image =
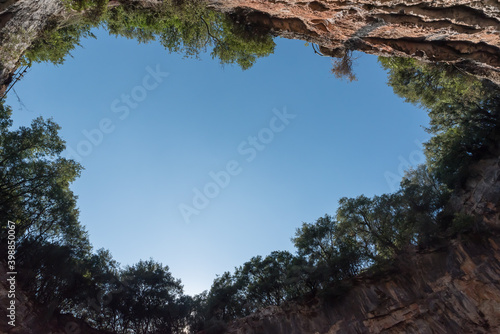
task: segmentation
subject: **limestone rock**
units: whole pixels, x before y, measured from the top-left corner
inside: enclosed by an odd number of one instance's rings
[[[316,299],[307,304],[302,304],[290,302],[282,307],[269,307],[245,318],[234,321],[228,328],[227,334],[297,334],[404,333],[500,333],[500,234],[487,237],[466,237],[461,240],[455,240],[448,245],[425,253],[419,253],[415,250],[399,257],[399,266],[384,276],[372,277],[362,275],[354,280],[351,289],[343,296],[320,302]]]

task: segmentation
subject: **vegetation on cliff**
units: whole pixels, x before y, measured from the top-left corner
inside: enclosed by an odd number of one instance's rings
[[[445,65],[423,64],[411,59],[394,58],[379,60],[389,72],[389,83],[397,94],[427,110],[430,118],[429,132],[434,135],[425,145],[426,164],[408,171],[397,192],[369,198],[363,195],[355,198],[341,198],[335,216],[325,215],[313,223],[304,223],[292,240],[297,250],[296,255],[285,252],[274,252],[266,257],[255,257],[231,273],[227,272],[216,279],[206,298],[204,313],[200,313],[206,328],[218,329],[231,320],[251,313],[259,308],[313,295],[326,296],[336,295],[346,288],[343,282],[363,271],[387,267],[396,256],[412,246],[425,247],[440,239],[449,238],[472,229],[480,228],[473,217],[447,212],[446,207],[451,194],[468,177],[468,167],[481,156],[493,142],[494,132],[498,130],[498,112],[500,105],[498,88],[486,82],[480,82]]]
[[[397,255],[410,246],[426,247],[433,240],[465,231],[473,227],[470,217],[449,215],[445,209],[450,193],[467,177],[467,167],[484,152],[498,124],[499,91],[494,87],[474,80],[445,66],[425,65],[406,59],[380,59],[381,63],[389,72],[389,83],[397,94],[427,110],[431,119],[429,131],[435,135],[425,146],[428,163],[407,172],[397,192],[371,197],[341,198],[335,215],[326,215],[311,223],[304,223],[292,239],[297,252],[276,251],[264,257],[257,255],[231,272],[226,272],[216,278],[210,290],[194,297],[184,295],[180,280],[173,278],[167,267],[151,259],[123,268],[116,263],[109,252],[103,249],[93,251],[85,229],[79,223],[75,196],[68,186],[83,170],[77,162],[60,157],[65,146],[58,134],[59,126],[52,121],[38,118],[28,127],[12,129],[11,110],[2,103],[0,109],[0,217],[5,221],[15,216],[18,227],[18,266],[24,273],[20,283],[29,296],[46,310],[48,320],[53,313],[72,313],[99,329],[122,333],[132,330],[137,333],[180,333],[187,327],[192,332],[205,330],[209,333],[223,329],[225,322],[250,314],[260,308],[313,296],[329,296],[341,293],[346,280],[364,271],[387,265]],[[117,20],[131,25],[110,27],[110,31],[147,41],[157,35],[157,29],[142,22],[142,29],[134,29],[144,17],[136,11],[128,13],[123,9],[111,15],[132,15]],[[172,44],[172,48],[182,47],[189,55],[191,44]],[[6,240],[6,229],[1,229],[0,239]]]
[[[247,69],[253,65],[259,57],[264,57],[273,53],[275,44],[269,32],[255,27],[238,25],[230,15],[216,12],[207,8],[201,0],[181,1],[168,0],[158,4],[147,6],[131,1],[121,1],[120,5],[108,8],[107,0],[85,1],[73,0],[67,2],[70,8],[82,12],[73,16],[63,25],[55,21],[50,23],[31,47],[24,55],[24,62],[29,65],[33,62],[42,62],[49,61],[56,64],[61,64],[70,53],[79,43],[82,38],[93,37],[91,30],[98,27],[105,28],[111,34],[137,40],[141,43],[146,43],[157,40],[170,52],[177,52],[189,57],[196,57],[211,48],[211,56],[220,60],[221,64],[237,64],[243,69]]]
[[[17,260],[24,273],[20,283],[31,298],[46,310],[46,320],[54,313],[73,313],[98,329],[121,333],[180,333],[185,330],[215,332],[223,329],[224,323],[250,314],[260,308],[314,296],[339,295],[348,279],[364,271],[384,266],[410,246],[425,247],[434,240],[459,233],[472,227],[471,217],[451,215],[445,210],[450,194],[468,177],[468,167],[481,156],[491,143],[492,134],[498,127],[499,93],[497,88],[458,72],[452,66],[423,64],[412,59],[380,58],[380,62],[389,74],[389,84],[399,96],[427,110],[430,118],[429,132],[435,136],[425,145],[427,163],[407,172],[397,192],[371,197],[341,198],[335,215],[324,215],[312,223],[303,223],[292,239],[297,252],[276,251],[266,256],[256,256],[234,270],[218,276],[209,291],[193,297],[184,295],[181,282],[170,274],[168,267],[151,259],[122,269],[107,250],[93,250],[86,232],[79,222],[76,198],[69,187],[82,170],[81,165],[60,155],[66,146],[58,134],[59,126],[52,121],[38,118],[28,127],[13,130],[9,107],[0,104],[0,217],[4,222],[16,216],[18,249]],[[55,21],[49,24],[24,56],[24,63],[49,61],[60,65],[82,38],[93,37],[92,28],[103,27],[110,33],[146,43],[157,40],[169,51],[195,57],[209,48],[212,56],[224,64],[238,64],[243,70],[251,67],[257,59],[273,53],[274,43],[270,34],[255,27],[236,24],[234,17],[209,10],[201,1],[166,1],[157,5],[144,6],[131,1],[122,1],[116,6],[109,6],[108,0],[67,0],[68,7],[75,12],[63,25]],[[349,54],[334,69],[333,73],[354,80]],[[6,240],[7,231],[2,227],[0,239]]]
[[[427,110],[430,118],[430,127],[426,130],[434,136],[425,145],[425,153],[430,171],[441,182],[452,188],[461,183],[466,176],[468,167],[492,142],[491,132],[499,125],[498,112],[500,108],[500,100],[497,87],[489,82],[481,82],[474,78],[457,70],[451,65],[442,64],[440,65],[422,64],[411,58],[384,58],[380,57],[379,60],[383,67],[389,71],[389,84],[397,95],[401,96],[408,102],[418,105]]]

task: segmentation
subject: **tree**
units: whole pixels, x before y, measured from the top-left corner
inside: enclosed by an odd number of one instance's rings
[[[207,296],[207,314],[206,319],[210,320],[213,319],[221,320],[225,322],[250,314],[253,309],[246,301],[246,297],[244,294],[244,281],[238,278],[239,274],[232,275],[230,272],[226,272],[215,279]]]
[[[337,224],[330,215],[326,215],[323,217],[319,217],[314,224],[303,223],[302,227],[296,231],[295,238],[291,238],[295,246],[298,250],[299,255],[307,256],[311,260],[316,263],[321,262],[329,262],[338,252],[336,241],[338,233],[337,232]]]
[[[56,64],[62,64],[65,58],[79,43],[82,38],[95,37],[92,33],[92,29],[101,26],[105,26],[111,34],[137,40],[140,44],[157,40],[170,52],[181,53],[188,57],[196,57],[208,47],[212,48],[211,56],[220,60],[221,64],[237,64],[243,69],[247,69],[255,63],[257,58],[266,56],[272,53],[275,45],[269,31],[258,29],[248,25],[243,27],[236,23],[236,19],[228,14],[219,13],[207,8],[206,3],[199,0],[180,1],[174,0],[168,0],[161,3],[149,6],[142,6],[132,2],[123,2],[118,6],[108,9],[106,0],[68,0],[69,6],[73,9],[82,11],[78,18],[64,24],[52,21],[24,55],[24,62],[29,65],[34,62],[49,61]]]
[[[58,136],[59,126],[52,121],[40,117],[33,120],[31,126],[12,130],[11,108],[3,106],[3,100],[0,104],[0,219],[4,221],[10,220],[16,222],[16,266],[23,275],[19,277],[19,283],[34,302],[44,306],[46,321],[59,312],[71,313],[86,320],[92,325],[104,330],[126,333],[132,329],[137,333],[181,333],[185,329],[193,304],[189,297],[183,295],[181,282],[173,278],[167,267],[152,260],[144,261],[121,270],[108,251],[101,249],[93,252],[87,233],[79,222],[75,196],[69,188],[70,184],[79,174],[82,168],[77,162],[60,157],[66,143]],[[7,236],[5,228],[7,224],[3,224],[0,237],[5,241]]]
[[[3,101],[0,105],[0,219],[4,221],[11,220],[16,222],[17,241],[21,242],[27,238],[56,242],[90,249],[86,233],[78,220],[78,210],[76,206],[76,197],[68,187],[80,174],[82,167],[74,161],[61,157],[61,153],[65,148],[65,143],[58,135],[59,126],[51,120],[45,120],[40,117],[33,120],[30,127],[21,127],[17,130],[9,130],[12,123],[10,119],[11,109],[3,106]]]
[[[78,220],[78,210],[76,206],[76,197],[69,188],[71,182],[80,174],[81,166],[73,160],[62,158],[61,154],[65,147],[64,142],[58,135],[59,126],[51,120],[45,120],[40,117],[33,120],[30,127],[21,127],[16,130],[12,130],[11,109],[0,102],[0,221],[14,221],[16,225],[17,267],[25,273],[20,280],[20,284],[25,287],[35,301],[45,305],[50,312],[57,310],[69,310],[80,302],[88,282],[82,273],[84,261],[91,251],[91,246],[86,232]],[[2,224],[0,239],[5,240],[5,225]]]
[[[242,25],[235,23],[235,19],[230,16],[217,14],[218,19],[211,24],[210,33],[214,47],[211,54],[213,59],[219,59],[222,64],[238,64],[244,70],[248,69],[254,65],[258,58],[267,56],[273,53],[275,45],[271,36],[268,31],[249,25]],[[218,37],[211,34],[216,33]]]
[[[123,288],[119,279],[119,274],[120,268],[118,263],[113,259],[111,254],[108,250],[102,249],[98,249],[94,254],[90,254],[86,259],[85,272],[82,274],[89,279],[89,284],[84,301],[73,309],[73,313],[78,317],[86,320],[94,327],[101,330],[118,331],[121,327],[120,319],[116,311],[109,306],[114,302],[116,303],[116,299]]]
[[[295,236],[292,240],[298,251],[299,257],[303,257],[306,263],[302,262],[302,270],[307,270],[305,284],[314,290],[319,287],[323,287],[327,284],[334,283],[344,278],[350,277],[359,272],[363,262],[363,255],[359,250],[358,245],[352,233],[347,233],[330,215],[326,215],[317,219],[316,223],[303,223],[302,227],[297,230]]]
[[[82,251],[74,247],[30,239],[23,242],[18,248],[17,265],[23,273],[20,281],[21,285],[31,298],[39,304],[43,305],[46,312],[45,316],[49,317],[55,312],[69,312],[73,310],[75,306],[86,301],[87,292],[91,284],[89,277],[85,276],[86,268],[85,258],[82,258]]]
[[[404,98],[408,102],[415,104],[427,110],[430,118],[430,127],[426,130],[435,136],[425,144],[425,152],[430,172],[439,180],[452,189],[461,183],[467,175],[468,166],[496,139],[490,137],[493,131],[498,124],[498,112],[500,108],[500,93],[498,87],[488,82],[482,82],[468,75],[459,72],[450,65],[442,64],[425,64],[409,58],[388,58],[378,57],[381,64],[389,73],[389,84],[393,89],[395,93]]]
[[[451,195],[451,190],[445,185],[438,180],[436,176],[430,173],[429,168],[425,165],[420,165],[414,169],[407,171],[401,183],[401,188],[402,204],[408,208],[406,215],[407,225],[413,229],[414,233],[414,243],[424,246],[434,239],[439,233],[449,227],[447,223],[449,220],[444,215],[443,211]]]
[[[339,201],[339,207],[337,211],[337,218],[339,222],[339,228],[343,233],[355,235],[358,244],[364,255],[374,261],[381,259],[393,257],[400,250],[409,243],[412,238],[413,228],[407,224],[406,215],[406,208],[403,204],[400,194],[386,194],[379,196],[375,196],[371,199],[363,195],[353,198],[341,198]]]
[[[196,316],[191,322],[194,328],[217,332],[223,328],[221,324],[250,314],[261,308],[273,305],[278,306],[289,300],[299,297],[307,290],[304,286],[302,266],[304,262],[287,251],[276,251],[265,257],[257,256],[252,258],[241,266],[235,269],[234,274],[227,272],[216,278],[209,292],[197,297]]]
[[[236,273],[244,283],[245,289],[245,297],[248,303],[256,309],[272,305],[278,306],[296,296],[297,290],[295,286],[297,283],[290,274],[294,261],[294,257],[290,252],[284,251],[275,251],[264,258],[260,256],[253,257],[250,261],[246,262]]]
[[[121,306],[125,308],[124,316],[127,320],[134,332],[140,334],[145,334],[162,329],[162,333],[177,333],[186,325],[183,320],[188,314],[183,314],[181,304],[183,290],[180,280],[173,278],[168,267],[151,259],[147,261],[140,261],[136,264],[125,268],[120,274],[121,280],[125,287],[119,297],[121,300]]]

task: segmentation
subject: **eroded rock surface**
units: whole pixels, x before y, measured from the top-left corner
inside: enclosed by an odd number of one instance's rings
[[[500,235],[486,237],[468,237],[461,240],[455,240],[448,245],[425,253],[410,252],[400,257],[398,268],[380,277],[359,276],[353,283],[353,287],[343,296],[322,302],[315,300],[308,305],[301,305],[290,303],[282,307],[269,307],[231,324],[227,333],[234,334],[290,334],[409,333],[500,333]]]
[[[213,7],[239,16],[241,22],[266,26],[278,35],[289,38],[301,39],[318,44],[325,55],[341,56],[348,50],[357,50],[376,55],[412,57],[428,61],[443,61],[456,63],[461,68],[481,77],[485,77],[500,84],[500,37],[499,33],[500,21],[500,6],[497,0],[466,1],[434,0],[393,0],[383,1],[361,0],[345,1],[315,0],[311,1],[291,0],[209,0]]]
[[[480,238],[466,238],[423,254],[414,250],[400,258],[398,269],[382,277],[360,276],[346,295],[322,303],[315,299],[309,305],[287,304],[283,307],[271,307],[233,323],[228,330],[233,334],[268,334],[397,333],[500,333],[500,238],[498,234]],[[257,24],[269,28],[276,34],[284,37],[300,39],[318,44],[325,55],[342,56],[348,50],[359,50],[376,55],[413,57],[428,61],[448,61],[469,72],[500,82],[500,12],[498,0],[471,1],[391,1],[371,1],[365,0],[343,1],[251,0],[210,0],[211,6],[234,14],[241,23]],[[0,84],[5,87],[19,63],[19,58],[51,18],[69,15],[59,0],[5,0],[0,2]],[[481,217],[493,229],[499,227],[500,177],[500,160],[496,151],[490,158],[485,158],[473,167],[474,174],[454,199],[455,210]],[[36,324],[32,306],[20,292],[18,296],[20,333]],[[61,330],[74,319],[65,319],[56,325]],[[0,296],[5,296],[5,284],[0,283]]]
[[[12,75],[19,65],[19,60],[21,56],[30,45],[40,32],[48,23],[49,19],[64,15],[68,15],[61,1],[51,0],[5,0],[0,2],[0,92],[3,92],[12,79]]]
[[[452,62],[465,71],[500,84],[500,4],[495,0],[464,1],[438,0],[391,0],[383,1],[361,0],[345,1],[315,0],[311,1],[291,0],[206,0],[212,8],[234,14],[241,23],[259,25],[270,29],[279,36],[305,40],[319,45],[321,52],[326,55],[340,57],[350,50],[357,50],[377,55],[414,57],[422,60]],[[0,83],[4,90],[18,64],[19,58],[51,18],[63,19],[72,13],[66,10],[60,0],[1,0],[0,5]],[[161,0],[128,0],[148,6]],[[126,0],[111,0],[108,5],[115,6]]]

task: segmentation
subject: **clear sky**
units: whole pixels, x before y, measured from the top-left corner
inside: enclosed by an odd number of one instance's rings
[[[69,148],[66,154],[81,162],[85,169],[72,188],[79,197],[80,219],[89,232],[94,248],[108,248],[121,265],[131,265],[141,259],[152,258],[169,266],[173,275],[182,280],[186,293],[193,295],[209,288],[215,276],[242,264],[253,256],[269,254],[273,250],[294,250],[290,239],[302,222],[312,222],[326,213],[334,214],[340,197],[381,194],[393,190],[402,167],[423,160],[419,143],[429,138],[422,127],[428,122],[425,112],[405,103],[386,85],[387,77],[374,56],[360,54],[355,66],[358,81],[351,83],[337,80],[330,72],[331,59],[318,56],[301,41],[278,39],[275,54],[259,60],[254,67],[246,71],[234,66],[223,67],[206,53],[198,60],[167,53],[159,43],[140,44],[135,41],[109,36],[105,30],[97,30],[97,39],[84,40],[63,65],[35,64],[26,77],[14,87],[24,105],[11,92],[7,101],[14,109],[15,126],[27,124],[36,116],[52,117],[62,127],[61,134]]]

